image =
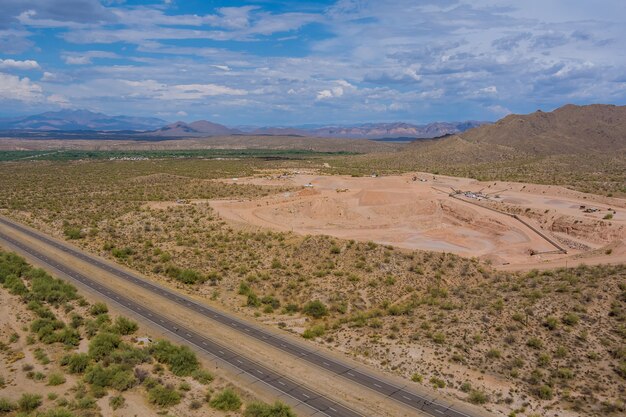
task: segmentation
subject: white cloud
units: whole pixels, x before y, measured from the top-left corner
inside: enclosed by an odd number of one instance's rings
[[[498,117],[502,117],[508,115],[512,113],[512,111],[505,107],[500,105],[492,105],[487,107],[490,112],[491,112]]]
[[[40,85],[33,83],[28,77],[21,78],[17,76],[0,72],[0,99],[15,100],[25,102],[41,102],[44,98],[43,91]]]
[[[112,52],[104,51],[87,51],[82,53],[68,52],[63,54],[62,57],[65,63],[69,65],[87,65],[92,63],[92,58],[107,58],[111,59],[120,58],[118,54]]]
[[[240,89],[236,89],[225,86],[214,84],[185,84],[169,85],[152,80],[133,81],[125,80],[124,83],[132,88],[131,96],[138,97],[144,96],[164,100],[196,100],[212,96],[229,95],[233,96],[246,95],[247,91]]]
[[[27,70],[40,69],[40,66],[37,61],[33,60],[27,60],[21,61],[10,59],[0,59],[0,69],[8,69]]]

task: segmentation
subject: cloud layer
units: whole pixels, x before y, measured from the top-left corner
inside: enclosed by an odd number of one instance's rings
[[[621,0],[584,1],[440,0],[357,1],[272,3],[267,1],[252,7],[247,1],[222,7],[190,6],[184,1],[137,2],[85,0],[3,0],[0,21],[0,112],[2,116],[68,106],[118,114],[159,115],[175,119],[183,115],[187,119],[205,118],[228,124],[287,124],[386,121],[402,120],[416,122],[468,119],[492,120],[510,112],[528,112],[538,108],[549,110],[566,103],[626,103],[626,54],[622,51],[626,35],[625,14]]]

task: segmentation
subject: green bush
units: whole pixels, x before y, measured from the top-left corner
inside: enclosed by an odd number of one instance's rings
[[[111,387],[119,391],[125,391],[135,385],[136,379],[133,373],[129,370],[124,370],[120,365],[115,365],[105,368],[98,364],[89,368],[85,374],[85,382],[101,388]]]
[[[214,408],[219,410],[226,411],[235,411],[240,409],[242,403],[238,395],[230,388],[226,388],[209,401],[209,405]]]
[[[528,346],[535,349],[541,349],[543,345],[542,341],[539,339],[535,337],[531,337],[533,338],[528,339],[527,344],[526,342],[527,346]]]
[[[98,316],[102,314],[108,313],[108,309],[107,305],[101,302],[97,302],[91,306],[89,310],[90,314],[94,316]]]
[[[93,337],[89,345],[88,351],[91,358],[98,361],[110,355],[121,343],[121,339],[119,335],[112,333],[102,332]]]
[[[315,318],[320,318],[325,316],[328,314],[328,310],[325,304],[319,300],[315,300],[309,302],[305,304],[303,308],[303,312],[308,315]]]
[[[122,316],[118,316],[115,321],[113,326],[113,330],[118,333],[122,335],[128,335],[132,334],[138,330],[138,324],[135,322],[127,318]]]
[[[474,404],[484,404],[489,401],[488,400],[488,396],[484,393],[482,391],[476,390],[472,390],[469,396],[468,397],[468,401]]]
[[[553,391],[551,387],[547,385],[543,385],[538,388],[536,392],[538,397],[544,400],[549,400],[553,398]]]
[[[4,276],[3,285],[11,294],[20,296],[24,296],[28,294],[28,290],[21,278],[12,274],[5,277]]]
[[[202,384],[207,385],[211,382],[212,382],[214,378],[212,374],[209,372],[205,370],[201,369],[196,369],[198,370],[193,371],[191,375],[193,378],[195,380]]]
[[[159,340],[150,347],[150,351],[156,360],[169,366],[171,372],[178,376],[187,376],[192,374],[195,370],[199,369],[199,363],[195,354],[186,346],[176,346],[165,340]]]
[[[158,384],[152,388],[148,390],[149,401],[154,404],[160,407],[169,407],[177,404],[180,402],[181,398],[180,394],[174,389]]]
[[[72,285],[62,280],[54,278],[42,269],[32,269],[23,274],[31,282],[31,293],[28,297],[32,300],[48,302],[53,305],[57,305],[78,298],[77,289]]]
[[[73,226],[69,226],[64,229],[64,234],[68,239],[73,240],[79,239],[83,238],[83,234],[81,228],[79,227]]]
[[[42,403],[42,399],[41,395],[24,393],[19,399],[17,404],[20,411],[27,413],[29,413],[40,407]]]
[[[82,353],[78,353],[64,356],[61,360],[61,365],[67,367],[69,372],[73,374],[82,373],[86,370],[89,364],[90,360],[89,355]]]
[[[296,414],[292,411],[290,407],[280,401],[276,401],[275,403],[271,405],[261,402],[254,402],[247,405],[243,415],[246,417],[296,417]]]
[[[16,404],[12,402],[8,399],[3,397],[0,397],[0,413],[9,413],[17,409],[17,404]]]
[[[45,413],[36,415],[39,417],[76,417],[76,415],[69,410],[65,408],[59,407],[60,408],[55,408],[47,410]]]
[[[322,324],[318,324],[320,325],[315,325],[307,329],[303,332],[303,337],[306,339],[312,339],[318,337],[323,336],[326,330],[325,326]]]
[[[567,325],[569,326],[573,326],[575,325],[579,322],[579,318],[576,314],[572,313],[568,313],[562,318],[562,322]]]
[[[64,384],[66,381],[66,379],[62,374],[58,373],[51,373],[48,377],[48,385],[52,386],[56,386]]]
[[[431,376],[430,381],[434,388],[445,388],[446,384],[444,383],[446,382],[441,379],[436,377],[432,377]]]
[[[114,396],[110,397],[109,402],[109,406],[114,410],[121,408],[125,405],[125,398],[121,395],[116,395],[118,396]]]

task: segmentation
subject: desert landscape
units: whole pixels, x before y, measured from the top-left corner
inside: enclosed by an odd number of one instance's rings
[[[445,0],[201,1],[153,0],[0,0],[0,417],[626,417],[626,77],[626,9],[620,0],[550,2]]]
[[[211,205],[224,220],[303,234],[321,234],[405,248],[455,253],[462,256],[479,258],[496,266],[526,267],[542,264],[551,265],[569,259],[573,265],[582,259],[587,263],[601,256],[601,262],[624,262],[626,231],[626,200],[575,192],[562,187],[500,182],[486,182],[421,173],[398,176],[351,177],[290,174],[238,179],[226,182],[270,186],[303,187],[299,190],[248,201],[212,200]],[[521,215],[525,224],[509,215]],[[543,236],[530,227],[549,235]]]

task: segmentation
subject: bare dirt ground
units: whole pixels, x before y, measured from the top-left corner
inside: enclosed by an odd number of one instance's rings
[[[299,174],[233,179],[228,182],[262,185],[302,186],[302,190],[253,200],[219,200],[210,203],[223,219],[237,223],[305,234],[323,234],[341,238],[375,242],[413,250],[417,249],[449,252],[468,257],[478,257],[504,267],[552,265],[570,259],[571,265],[582,260],[592,264],[595,257],[602,263],[626,261],[626,200],[581,193],[563,187],[501,182],[481,182],[471,179],[436,176],[421,173],[398,176],[372,177],[322,176]],[[567,254],[552,253],[556,247],[525,225],[510,216],[490,209],[518,215],[567,249]],[[448,196],[454,190],[473,193],[455,198]]]

